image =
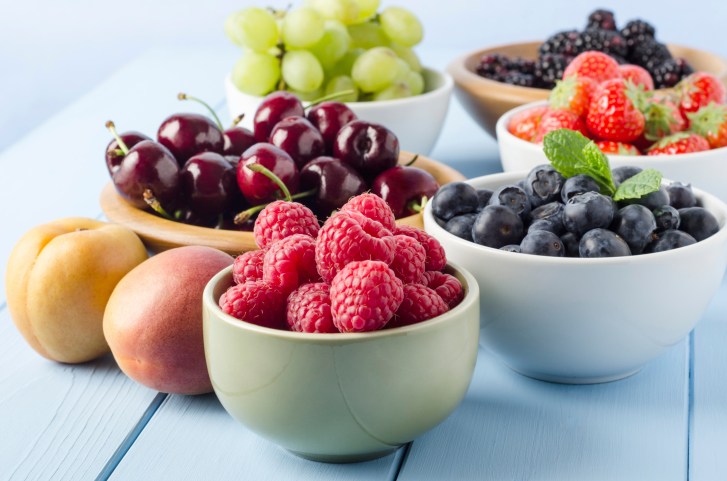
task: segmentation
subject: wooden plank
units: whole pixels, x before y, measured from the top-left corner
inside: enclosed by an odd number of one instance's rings
[[[165,401],[110,477],[111,480],[147,479],[176,481],[208,479],[221,480],[319,480],[326,479],[347,480],[383,480],[393,478],[396,466],[396,454],[365,463],[345,464],[329,464],[310,461],[297,457],[249,431],[227,414],[214,395],[200,396],[169,396]]]
[[[683,342],[630,378],[607,384],[579,386],[552,384],[524,377],[506,368],[489,353],[481,349],[472,385],[462,405],[438,428],[414,441],[400,473],[398,481],[455,479],[460,480],[479,480],[598,481],[630,480],[653,481],[684,480],[686,475],[687,415],[686,385],[687,371],[687,344]]]

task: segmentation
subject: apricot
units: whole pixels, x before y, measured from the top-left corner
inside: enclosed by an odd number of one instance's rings
[[[125,276],[115,288],[107,305],[103,321],[103,330],[116,362],[125,374],[143,385],[162,392],[181,394],[200,394],[212,391],[204,354],[202,320],[202,293],[207,282],[222,269],[232,264],[234,258],[223,252],[209,247],[187,246],[164,251],[139,265]]]

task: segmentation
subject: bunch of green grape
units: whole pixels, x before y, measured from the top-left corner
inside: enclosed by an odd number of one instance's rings
[[[338,93],[351,92],[337,99],[344,102],[395,99],[421,94],[425,88],[421,63],[412,48],[422,40],[423,28],[417,17],[407,9],[391,6],[378,12],[380,0],[305,0],[304,5],[284,11],[250,7],[229,15],[225,22],[225,34],[245,51],[232,70],[232,81],[242,92],[261,96],[275,90],[285,89],[295,93],[304,101]]]

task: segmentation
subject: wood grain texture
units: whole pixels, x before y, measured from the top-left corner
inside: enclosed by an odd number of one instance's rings
[[[328,464],[309,461],[295,456],[249,431],[227,414],[214,395],[194,396],[173,396],[168,397],[111,476],[110,480],[123,480],[152,479],[156,481],[215,480],[386,480],[394,467],[395,454],[370,462],[350,464]]]
[[[686,344],[682,342],[630,378],[612,383],[580,386],[552,384],[524,377],[506,368],[489,353],[481,349],[470,390],[462,405],[438,428],[414,441],[400,474],[399,481],[454,479],[458,480],[619,481],[659,481],[684,480],[686,473],[686,399],[687,353]]]

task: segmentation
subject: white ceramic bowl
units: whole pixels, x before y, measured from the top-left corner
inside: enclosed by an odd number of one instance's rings
[[[477,356],[479,328],[479,290],[473,275],[451,264],[447,269],[461,280],[465,293],[463,301],[447,313],[419,324],[369,333],[327,334],[300,333],[266,328],[238,320],[224,313],[217,305],[218,298],[232,284],[231,267],[224,270],[208,282],[203,295],[203,327],[206,362],[215,393],[226,410],[245,427],[300,456],[320,461],[339,462],[361,461],[385,455],[439,424],[459,405],[469,387]]]
[[[657,169],[667,178],[689,183],[716,196],[722,200],[727,202],[727,147],[707,151],[675,155],[646,156],[608,155],[611,167],[633,165],[645,168],[649,167]],[[522,111],[536,106],[545,105],[544,101],[527,104],[510,110],[499,119],[496,125],[497,138],[502,166],[505,172],[529,170],[535,166],[549,162],[543,151],[542,146],[521,139],[508,132],[507,126],[514,115]]]
[[[395,133],[399,140],[401,149],[419,154],[426,155],[431,152],[439,136],[446,116],[453,87],[453,81],[448,74],[425,68],[423,72],[425,83],[425,90],[423,94],[406,98],[386,101],[352,102],[346,103],[359,118],[384,125]],[[229,74],[225,79],[225,87],[228,110],[231,116],[247,113],[241,125],[250,128],[256,110],[263,97],[246,94],[236,89]]]
[[[693,189],[703,206],[716,216],[721,228],[715,235],[693,245],[665,252],[625,257],[589,259],[548,257],[508,252],[478,245],[450,234],[435,222],[429,202],[424,211],[425,230],[441,242],[449,259],[468,267],[480,285],[481,314],[480,342],[513,369],[528,376],[549,381],[573,383],[605,382],[625,377],[639,370],[642,366],[685,337],[701,317],[720,285],[727,265],[727,205],[712,195]],[[523,179],[528,172],[512,172],[485,176],[466,181],[477,188],[493,188]]]

